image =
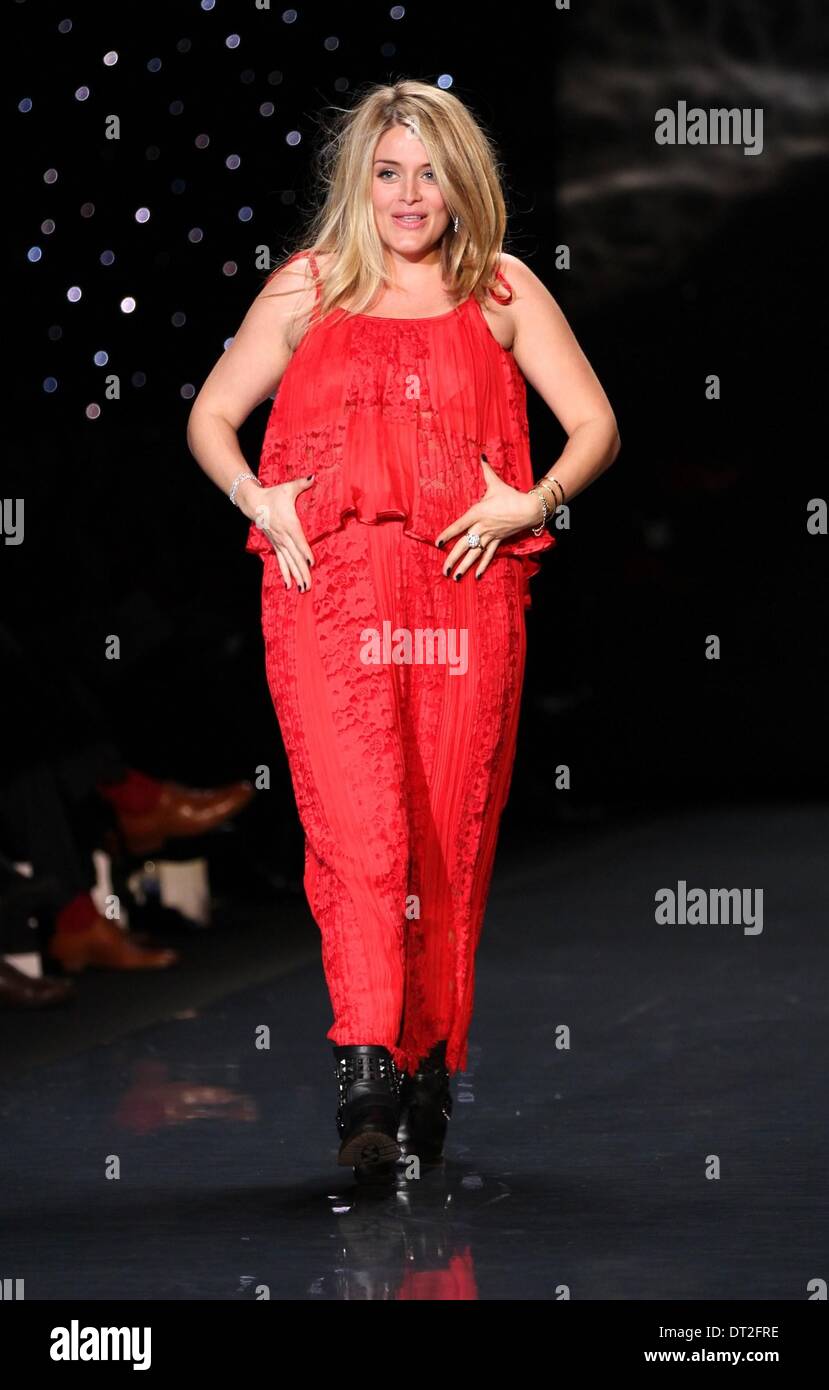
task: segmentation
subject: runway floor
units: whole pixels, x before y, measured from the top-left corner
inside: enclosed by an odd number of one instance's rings
[[[59,1013],[0,1015],[3,1176],[0,1188],[0,1274],[24,1280],[26,1299],[369,1300],[438,1299],[805,1300],[810,1282],[827,1274],[827,961],[829,808],[781,805],[692,811],[584,837],[565,852],[532,852],[498,863],[479,957],[469,1069],[452,1080],[456,1100],[443,1167],[374,1188],[356,1187],[351,1170],[338,1168],[330,1010],[319,963],[318,934],[301,899],[233,941],[231,924],[192,942],[187,966],[161,974],[81,976],[76,1004]],[[763,931],[747,932],[743,924],[656,923],[654,894],[681,881],[691,887],[763,889]],[[270,1028],[270,1049],[256,1048],[259,1026]]]

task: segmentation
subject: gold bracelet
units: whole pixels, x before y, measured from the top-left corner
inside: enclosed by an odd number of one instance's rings
[[[552,510],[555,511],[560,504],[559,498],[557,494],[545,479],[540,479],[537,486],[543,487],[547,489],[554,504]]]
[[[554,484],[560,489],[562,495],[561,500],[561,504],[563,505],[565,501],[565,490],[563,486],[559,481],[559,480],[552,475],[545,475],[545,479]]]

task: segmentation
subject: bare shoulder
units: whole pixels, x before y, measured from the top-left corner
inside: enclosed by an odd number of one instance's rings
[[[525,262],[515,255],[502,253],[500,257],[499,266],[504,276],[508,281],[513,290],[513,300],[510,307],[518,309],[522,301],[526,303],[538,303],[553,298],[543,282]]]
[[[271,310],[275,329],[291,353],[295,351],[307,328],[316,298],[316,278],[312,270],[310,254],[304,253],[293,258],[288,263],[282,266],[267,279],[257,298]],[[323,257],[317,257],[316,262],[321,275]]]
[[[555,343],[567,350],[574,350],[575,346],[573,335],[562,308],[543,280],[520,257],[504,254],[501,258],[501,269],[513,291],[513,297],[507,309],[513,334],[512,349],[519,364],[527,375],[525,364],[532,354],[545,349],[550,351]]]
[[[531,282],[536,279],[526,265],[516,256],[501,252],[494,269],[500,271],[503,280],[496,280],[492,292],[486,295],[482,307],[493,335],[507,351],[513,352],[520,319],[519,306],[525,304],[533,292]],[[503,300],[506,290],[504,279],[512,291],[512,296],[508,303]]]

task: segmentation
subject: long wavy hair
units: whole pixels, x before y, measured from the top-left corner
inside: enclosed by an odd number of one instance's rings
[[[401,80],[392,85],[373,86],[350,109],[339,111],[317,155],[317,182],[326,192],[323,200],[281,262],[269,270],[266,284],[292,257],[309,251],[332,256],[323,282],[318,314],[320,318],[348,302],[350,313],[361,314],[388,282],[382,242],[375,225],[372,191],[374,152],[382,133],[395,126],[404,126],[423,142],[451,220],[441,240],[441,273],[454,305],[473,295],[483,304],[488,291],[498,289],[500,302],[510,302],[496,276],[506,228],[506,207],[500,179],[500,164],[494,144],[477,119],[455,95],[417,80]],[[458,232],[452,228],[455,216],[459,218]],[[300,287],[276,293],[298,293]]]

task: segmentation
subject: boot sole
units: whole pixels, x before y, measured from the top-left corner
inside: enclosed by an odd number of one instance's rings
[[[396,1140],[381,1130],[370,1128],[347,1139],[340,1148],[338,1159],[338,1165],[366,1168],[373,1168],[382,1164],[395,1163],[401,1155],[400,1145]]]

